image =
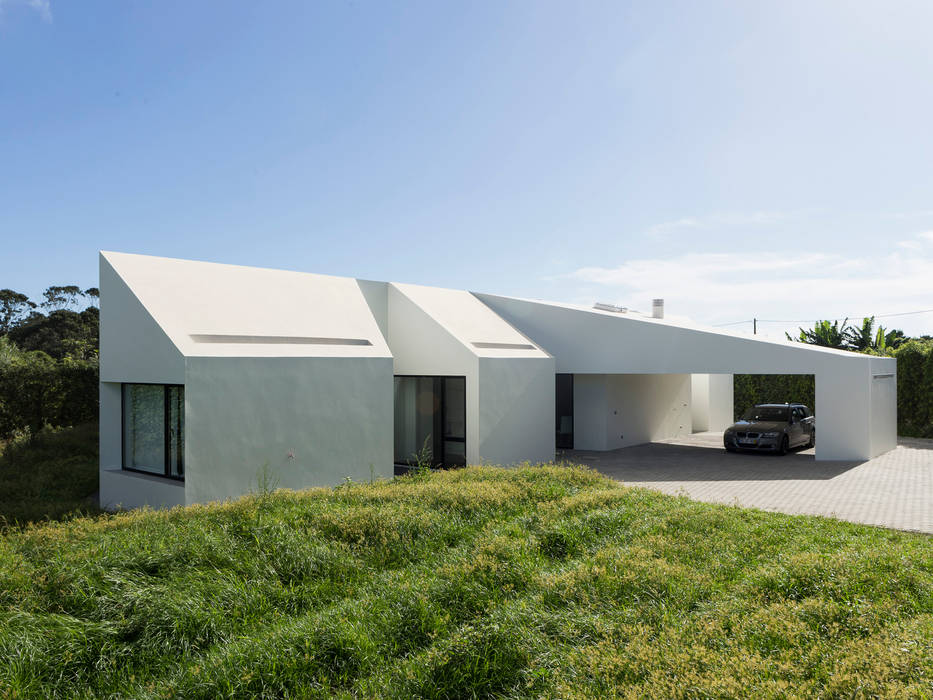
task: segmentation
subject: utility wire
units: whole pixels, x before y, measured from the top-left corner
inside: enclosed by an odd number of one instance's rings
[[[825,319],[819,319],[776,320],[760,319],[750,319],[718,324],[714,324],[714,327],[722,327],[756,322],[761,323],[787,323],[791,324],[800,323],[815,323]],[[933,313],[933,309],[883,314],[875,314],[874,319],[883,318],[912,315],[927,313]],[[845,318],[855,319],[853,318],[867,318],[871,316],[857,315],[850,315]]]

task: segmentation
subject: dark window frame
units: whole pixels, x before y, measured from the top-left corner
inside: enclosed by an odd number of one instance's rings
[[[121,470],[147,475],[157,478],[164,478],[184,482],[185,474],[184,448],[182,444],[179,459],[180,475],[171,474],[171,410],[170,389],[178,388],[184,391],[184,384],[164,384],[152,382],[122,382],[121,387]],[[163,388],[163,433],[164,455],[164,470],[163,474],[127,466],[126,461],[126,387],[134,385],[158,386]]]
[[[447,401],[446,381],[440,381],[440,409],[439,416],[435,416],[435,426],[441,425],[439,445],[440,444],[444,459],[447,453],[443,446],[444,441],[464,443],[464,459],[466,463],[466,438],[468,429],[467,420],[467,391],[465,375],[436,375],[414,374],[393,374],[393,380],[398,377],[435,380],[460,379],[464,381],[464,421],[463,437],[449,437],[443,434],[443,427],[446,423]],[[435,469],[459,468],[460,465],[447,464],[446,459],[438,461],[438,466],[431,466]],[[393,454],[394,467],[408,470],[416,466],[411,462],[395,462]]]

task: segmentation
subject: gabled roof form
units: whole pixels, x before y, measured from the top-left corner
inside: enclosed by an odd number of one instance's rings
[[[490,358],[547,358],[548,354],[469,292],[458,290],[407,284],[393,283],[393,287],[406,296],[464,346],[475,356]]]
[[[392,357],[387,344],[356,281],[350,278],[102,251],[103,256],[183,355],[227,357]]]

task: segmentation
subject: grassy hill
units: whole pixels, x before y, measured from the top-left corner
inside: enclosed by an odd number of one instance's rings
[[[335,489],[255,495],[230,504],[87,518],[6,532],[0,539],[0,697],[430,697],[929,697],[933,689],[933,539],[812,517],[794,517],[695,502],[617,485],[586,469],[548,466],[516,469],[473,468]]]

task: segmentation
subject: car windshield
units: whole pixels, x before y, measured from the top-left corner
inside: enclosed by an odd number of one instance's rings
[[[788,407],[764,406],[757,406],[747,410],[742,416],[742,420],[749,421],[788,421]]]

